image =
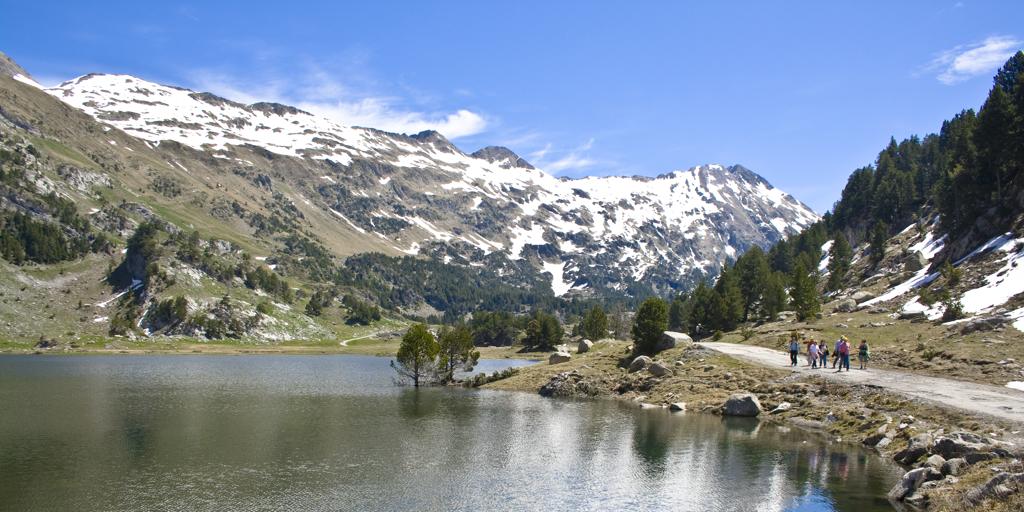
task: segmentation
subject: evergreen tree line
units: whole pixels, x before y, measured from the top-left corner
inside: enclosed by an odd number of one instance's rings
[[[884,245],[894,232],[915,221],[920,210],[931,205],[941,214],[942,229],[954,238],[966,235],[975,227],[979,239],[1004,231],[1024,204],[1024,78],[1024,52],[1017,52],[995,76],[993,87],[979,113],[967,109],[943,124],[941,132],[921,138],[914,136],[897,143],[894,139],[880,152],[874,165],[854,170],[832,212],[796,236],[778,243],[766,253],[756,246],[725,267],[714,284],[700,283],[690,292],[675,297],[669,306],[668,327],[697,337],[734,329],[744,322],[774,320],[782,309],[792,309],[800,320],[813,317],[820,311],[820,289],[827,292],[841,290],[849,276],[852,259],[851,243],[867,242],[870,260],[876,264],[884,258]],[[828,279],[820,284],[823,245],[831,241],[826,267]]]
[[[869,240],[872,245],[915,221],[915,216],[922,207],[930,204],[940,213],[943,231],[955,239],[967,234],[976,227],[975,238],[987,238],[1005,230],[1024,204],[1024,101],[1024,52],[1018,52],[996,73],[993,86],[980,110],[966,109],[944,123],[938,133],[921,138],[914,136],[897,143],[894,138],[879,154],[874,165],[857,169],[851,174],[839,200],[825,220],[831,232],[842,231],[854,244]]]

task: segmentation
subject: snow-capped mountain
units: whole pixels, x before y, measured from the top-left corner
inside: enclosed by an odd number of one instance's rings
[[[394,254],[421,254],[464,265],[518,265],[524,262],[549,275],[554,294],[626,291],[636,282],[659,287],[676,286],[718,271],[720,264],[754,245],[766,246],[813,223],[819,217],[807,207],[742,166],[706,165],[653,177],[592,177],[570,180],[557,178],[534,167],[507,148],[489,147],[467,155],[435,131],[410,136],[348,126],[288,106],[272,103],[240,104],[214,95],[153,83],[132,76],[91,74],[64,83],[46,91],[103,123],[144,141],[151,148],[170,140],[207,155],[204,164],[229,170],[263,171],[265,166],[251,155],[264,155],[288,185],[276,188],[299,210],[315,210],[335,219],[330,229],[360,243],[349,243],[349,254],[373,249]],[[181,162],[166,163],[187,170]]]

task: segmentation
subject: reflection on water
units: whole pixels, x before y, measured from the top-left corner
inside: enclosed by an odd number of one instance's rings
[[[883,495],[898,475],[883,460],[848,446],[829,446],[802,433],[745,419],[639,409],[614,401],[550,400],[532,394],[452,389],[412,389],[392,386],[387,359],[353,356],[201,356],[40,357],[0,355],[0,504],[12,510],[569,510],[891,510]]]

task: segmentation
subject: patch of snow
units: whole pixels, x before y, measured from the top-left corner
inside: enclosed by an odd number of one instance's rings
[[[991,247],[980,253],[993,249],[1008,254],[1000,259],[1004,262],[1003,267],[985,277],[985,285],[965,292],[960,299],[965,311],[972,313],[978,313],[983,312],[1005,303],[1014,296],[1024,292],[1024,249],[1013,252],[1019,244],[1024,244],[1024,239],[1014,239],[1005,235],[997,245],[991,242],[985,245]]]
[[[543,272],[551,274],[551,286],[555,296],[562,296],[572,288],[573,282],[567,282],[563,281],[565,262],[559,262],[555,263],[543,262],[542,264]]]
[[[830,251],[834,242],[833,240],[828,240],[821,246],[821,250],[822,256],[819,262],[818,267],[818,272],[826,272],[830,258]]]
[[[16,81],[29,85],[38,89],[43,90],[44,88],[42,85],[32,79],[18,73],[13,75],[12,78]]]
[[[1024,381],[1009,381],[1005,386],[1005,387],[1022,391],[1024,391]]]

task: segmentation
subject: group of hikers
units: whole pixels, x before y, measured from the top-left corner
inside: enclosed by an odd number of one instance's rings
[[[807,366],[817,369],[827,369],[830,353],[829,347],[824,340],[818,341],[808,339],[802,343],[807,346],[805,350]],[[842,336],[835,342],[832,352],[832,368],[839,372],[845,368],[848,372],[850,369],[850,361],[851,345],[849,340],[846,336]],[[797,367],[801,344],[798,334],[793,333],[790,339],[789,348],[791,367]],[[869,357],[869,347],[866,340],[862,340],[857,350],[861,370],[866,370]]]

